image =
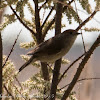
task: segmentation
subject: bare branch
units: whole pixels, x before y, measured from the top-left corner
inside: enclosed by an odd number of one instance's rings
[[[17,88],[14,82],[13,81],[12,85],[20,95],[24,100],[27,100],[25,96],[23,96],[22,92],[21,94],[21,89],[19,92],[18,87]],[[9,74],[7,77],[11,78],[10,77]],[[16,78],[16,76],[13,77]],[[30,100],[30,99],[29,98],[29,100]]]
[[[9,54],[8,55],[5,61],[5,62],[2,67],[4,67],[6,64],[9,58],[12,53],[17,42],[19,36],[22,30],[20,30],[19,34],[18,34],[16,39],[15,40],[15,41],[11,49]]]
[[[43,34],[43,39],[45,37],[47,33],[50,28],[54,23],[55,21],[55,17],[54,17],[47,27]]]
[[[100,78],[81,78],[83,79],[79,79],[77,82],[85,81],[86,80],[98,80],[96,79],[100,80]],[[70,83],[66,85],[59,89],[60,90],[61,90],[65,88],[70,85]]]
[[[39,9],[40,11],[42,7],[46,5],[46,2],[47,4],[49,0],[46,0]]]
[[[22,90],[23,88],[17,77],[16,76],[14,77],[17,82],[21,88]]]
[[[59,83],[67,72],[75,63],[83,57],[86,53],[83,54],[70,64],[68,68],[65,70],[59,79],[58,83],[59,85]]]
[[[43,28],[46,22],[54,9],[54,7],[52,7],[52,8],[48,15],[43,23],[41,27],[41,30]]]
[[[4,86],[4,87],[9,96],[11,96],[12,100],[15,100],[14,97],[9,91],[5,85]]]
[[[13,12],[17,18],[23,25],[23,26],[29,30],[34,36],[36,36],[35,32],[27,26],[17,14],[16,12],[10,4],[10,7]]]
[[[75,73],[74,77],[69,86],[65,92],[61,100],[66,100],[68,97],[73,88],[81,74],[82,71],[85,65],[89,59],[93,52],[96,48],[100,42],[100,34],[97,39],[94,43],[86,54],[84,58],[77,69],[76,74]]]
[[[1,31],[0,33],[0,93],[2,96],[2,87],[3,79],[2,74],[3,70],[2,66],[3,60],[3,49],[2,38]],[[4,12],[4,9],[0,11],[0,24],[1,24],[3,12]],[[0,100],[2,100],[2,98],[1,96]],[[0,3],[1,3],[1,2],[0,1]]]
[[[85,43],[83,37],[82,31],[81,29],[81,35],[83,44],[84,50],[85,54],[86,52]],[[81,23],[80,18],[78,12],[76,5],[76,2],[74,1],[77,14],[77,16],[79,20],[79,26]]]
[[[94,11],[89,17],[76,28],[76,32],[77,31],[83,27],[88,21],[92,19],[97,12],[98,11]]]

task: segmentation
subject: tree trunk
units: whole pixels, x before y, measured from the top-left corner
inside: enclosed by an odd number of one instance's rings
[[[61,59],[60,59],[56,61],[54,66],[53,77],[51,86],[50,95],[50,100],[55,100],[56,98],[56,93],[58,82],[59,75],[61,66]],[[55,35],[60,34],[61,34],[61,19],[62,15],[63,7],[61,3],[57,3],[56,11],[55,24]],[[63,2],[63,0],[59,0],[57,1]]]
[[[0,34],[0,96],[3,96],[2,95],[2,60],[3,62],[2,55],[2,42],[1,31]],[[2,16],[3,11],[0,11],[0,22],[1,24]],[[2,100],[2,97],[0,99],[1,100]]]

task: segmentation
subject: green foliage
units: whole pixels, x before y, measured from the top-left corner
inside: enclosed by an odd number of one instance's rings
[[[20,43],[20,47],[23,48],[27,49],[32,48],[36,45],[34,42],[30,42],[26,43]]]
[[[100,29],[95,27],[87,28],[85,26],[84,30],[89,32],[96,31],[100,31]]]
[[[87,11],[89,14],[92,13],[91,6],[89,3],[89,0],[78,0],[80,3],[83,9]]]
[[[29,10],[32,15],[36,15],[35,14],[35,12],[33,8],[30,3],[29,1],[27,4]],[[34,17],[35,16],[33,16],[33,17]],[[34,18],[34,20],[35,20],[35,19]]]
[[[12,99],[12,95],[16,100],[20,100],[21,99],[16,96],[17,95],[19,95],[17,94],[22,95],[19,93],[21,89],[18,85],[16,85],[14,81],[14,77],[16,76],[16,70],[14,65],[12,61],[8,60],[4,68],[3,67],[3,93],[5,97],[5,99],[3,100],[12,100],[11,97]],[[3,61],[5,61],[6,57],[5,55],[3,58]],[[8,91],[7,92],[5,88],[4,87],[4,85],[6,87]],[[9,93],[10,93],[10,94],[9,95]]]
[[[27,26],[34,30],[35,29],[35,25],[29,20],[25,18],[23,18],[23,20]],[[32,20],[33,20],[33,19],[32,18]]]
[[[18,0],[16,7],[16,11],[19,12],[20,17],[23,19],[24,15],[24,6],[27,4],[28,0],[20,0],[19,2]]]
[[[80,22],[78,21],[82,22],[82,20],[79,20],[77,12],[75,12],[75,11],[72,7],[68,8],[67,9],[65,12],[65,13],[68,19],[70,25],[72,22],[72,18],[74,18],[74,20],[78,23]]]
[[[69,64],[70,62],[70,61],[64,58],[62,58],[62,64]]]
[[[21,88],[19,85],[15,84],[15,77],[17,76],[17,72],[13,63],[11,62],[13,61],[8,60],[3,71],[3,85],[5,85],[11,94],[13,97],[14,95],[14,99],[16,100],[20,100],[20,99],[22,100],[31,98],[30,99],[32,100],[34,97],[34,100],[36,99],[37,100],[43,100],[43,98],[44,96],[49,98],[50,92],[51,81],[45,81],[42,76],[41,67],[39,62],[32,63],[33,66],[39,68],[39,69],[38,73],[35,74],[30,78],[24,82],[20,83],[21,84]],[[64,90],[59,90],[59,86],[58,88],[57,93],[57,99],[60,100],[64,92]],[[49,67],[50,80],[52,80],[52,67]],[[26,62],[29,58],[28,56],[22,55],[22,58],[26,60]],[[3,88],[4,93],[6,93],[6,95],[8,95],[10,94],[6,92],[8,91],[5,91],[5,88]],[[8,96],[4,99],[6,100],[13,100],[11,98],[9,99]],[[44,94],[44,89],[46,90],[46,94]],[[4,62],[6,58],[4,55]],[[36,91],[38,92],[35,92]]]
[[[19,1],[17,0],[4,0],[7,1],[8,5],[15,4]]]
[[[2,30],[7,26],[10,24],[11,24],[16,21],[15,16],[14,14],[8,15],[10,14],[6,14],[4,15],[5,19],[4,24],[3,22],[0,26],[0,30]]]
[[[96,8],[95,9],[100,11],[100,0],[95,0],[96,4]]]
[[[71,92],[69,96],[70,100],[78,100],[74,95],[77,93],[73,92],[72,93]]]

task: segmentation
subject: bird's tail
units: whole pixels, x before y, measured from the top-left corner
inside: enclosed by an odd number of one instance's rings
[[[35,61],[37,60],[33,57],[35,56],[31,56],[29,60],[22,65],[19,69],[19,73],[20,72],[26,67],[33,61]]]

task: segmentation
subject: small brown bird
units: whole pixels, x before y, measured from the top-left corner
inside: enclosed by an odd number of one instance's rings
[[[21,71],[32,62],[34,62],[38,60],[40,60],[42,62],[53,62],[59,59],[65,55],[71,48],[73,44],[76,39],[78,34],[81,34],[76,31],[71,29],[68,30],[67,30],[63,32],[62,33],[57,35],[54,37],[53,37],[50,39],[44,42],[43,42],[40,44],[33,50],[29,52],[28,51],[28,55],[32,55],[28,61],[20,67],[19,72]]]

